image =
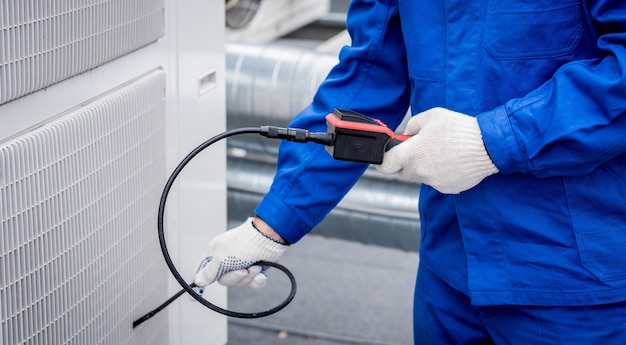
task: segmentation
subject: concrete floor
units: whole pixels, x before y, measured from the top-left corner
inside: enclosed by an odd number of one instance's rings
[[[412,299],[414,282],[418,261],[417,253],[403,251],[313,235],[309,235],[289,249],[280,261],[284,265],[290,269],[297,279],[298,291],[292,303],[277,313],[261,319],[229,319],[229,345],[287,344],[292,345],[373,344],[412,344]],[[275,269],[269,271],[268,285],[260,290],[239,287],[229,289],[229,308],[236,311],[251,312],[266,310],[279,303],[289,292],[289,281],[282,273]]]

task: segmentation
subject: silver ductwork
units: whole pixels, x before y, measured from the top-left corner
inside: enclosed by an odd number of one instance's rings
[[[288,45],[279,42],[263,45],[229,43],[226,50],[227,76],[227,125],[229,129],[242,127],[266,125],[287,126],[293,116],[310,102],[317,88],[337,61],[336,54],[323,53],[308,44]],[[419,243],[419,219],[417,208],[419,185],[380,174],[374,169],[369,169],[350,192],[313,232],[317,234],[396,248],[409,251],[417,251]],[[269,188],[275,172],[278,141],[258,136],[242,135],[228,138],[228,219],[243,219],[253,213],[254,208]]]
[[[293,116],[310,103],[313,95],[330,70],[337,62],[336,56],[319,53],[308,47],[296,47],[278,43],[260,45],[229,43],[227,47],[227,129],[264,125],[287,126]],[[240,136],[230,141],[230,145],[255,152],[276,155],[278,141],[268,140],[261,137],[253,138]]]

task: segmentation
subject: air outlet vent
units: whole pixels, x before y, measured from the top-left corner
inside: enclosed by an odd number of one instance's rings
[[[166,344],[168,339],[167,314],[158,315],[134,331],[131,322],[167,298],[167,270],[161,257],[156,232],[156,211],[165,176],[165,74],[161,71],[155,71],[19,137],[0,145],[0,344]]]
[[[97,0],[56,1],[42,0],[27,1],[19,0],[2,0],[0,4],[0,104],[41,89],[70,77],[89,70],[155,41],[164,34],[164,0],[142,0],[138,1],[118,0]]]

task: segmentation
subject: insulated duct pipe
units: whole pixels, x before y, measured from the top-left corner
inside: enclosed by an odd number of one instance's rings
[[[321,54],[310,48],[290,46],[278,43],[272,43],[265,45],[257,45],[234,43],[228,43],[226,51],[227,85],[227,129],[251,126],[271,125],[278,126],[287,126],[293,116],[310,103],[313,95],[330,70],[337,62],[337,58],[329,54]],[[276,155],[278,142],[265,139],[261,137],[251,138],[239,136],[228,140],[231,145],[244,149],[267,154]]]
[[[227,80],[227,128],[268,125],[287,126],[292,117],[310,102],[317,88],[337,61],[336,54],[321,53],[310,47],[287,45],[279,42],[261,46],[235,43],[229,43],[226,48]],[[417,201],[419,193],[419,185],[380,174],[374,169],[369,169],[345,198],[313,232],[317,234],[396,248],[409,251],[417,251],[419,243],[419,217],[417,211]],[[244,219],[252,214],[256,205],[269,188],[274,175],[278,142],[258,136],[236,136],[228,139],[228,219]]]

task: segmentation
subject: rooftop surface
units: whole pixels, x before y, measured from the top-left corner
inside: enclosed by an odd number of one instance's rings
[[[310,234],[288,250],[279,262],[286,266],[295,275],[297,282],[297,292],[293,301],[284,309],[275,314],[259,319],[229,319],[228,333],[229,337],[228,345],[259,345],[278,344],[301,345],[367,344],[388,345],[412,344],[412,301],[414,282],[418,261],[417,253],[369,245]],[[257,289],[238,287],[229,289],[229,309],[244,312],[255,312],[270,309],[288,295],[290,283],[283,273],[275,269],[270,269],[268,283],[263,289]]]

